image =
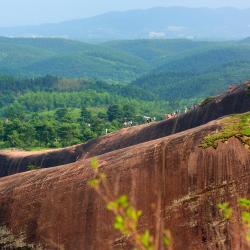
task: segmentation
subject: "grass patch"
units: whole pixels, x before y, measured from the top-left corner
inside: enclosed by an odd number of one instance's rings
[[[208,97],[200,103],[200,106],[204,106],[215,100],[216,97],[212,96]]]
[[[250,146],[250,112],[247,113],[234,115],[233,115],[224,119],[220,122],[221,127],[222,125],[222,129],[220,130],[210,134],[203,138],[202,143],[201,141],[200,147],[205,148],[203,149],[210,147],[217,148],[219,142],[224,142],[228,140],[230,138],[235,137],[239,139],[242,143],[248,146]]]
[[[41,169],[41,167],[40,166],[32,165],[28,165],[27,168],[28,171]]]
[[[28,147],[30,148],[25,148],[26,151],[42,151],[51,149],[52,148],[44,147]]]

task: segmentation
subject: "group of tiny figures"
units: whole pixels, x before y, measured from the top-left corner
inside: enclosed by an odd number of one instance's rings
[[[146,123],[150,123],[157,120],[156,119],[155,117],[151,118],[153,117],[143,116],[144,122]],[[123,127],[132,127],[133,125],[137,125],[137,123],[135,123],[132,121],[126,121],[123,123]]]
[[[154,118],[145,116],[143,117],[145,122],[147,123],[151,123],[152,122],[157,120],[155,119],[157,118],[153,117]]]
[[[171,119],[175,118],[182,114],[188,113],[188,112],[196,109],[199,105],[198,104],[194,104],[188,107],[185,107],[184,110],[177,109],[175,112],[164,115],[164,118],[168,120]],[[143,116],[145,123],[150,123],[157,120],[156,119],[155,117],[154,117]],[[125,121],[123,124],[124,127],[132,127],[132,126],[137,124],[132,121]],[[236,88],[237,90],[237,85],[232,84],[232,85],[229,86],[228,91],[229,92],[233,92]],[[107,134],[107,131],[106,132]]]
[[[172,119],[178,117],[180,114],[189,112],[190,111],[196,109],[198,105],[197,104],[193,104],[193,105],[189,107],[185,107],[183,111],[182,111],[179,109],[178,108],[175,112],[168,114],[167,114],[163,117],[168,120],[168,119]],[[157,120],[156,119],[155,117],[154,117],[143,116],[145,123],[150,123]],[[126,121],[123,123],[123,127],[132,127],[134,125],[133,121]]]
[[[197,108],[198,106],[197,104],[193,104],[193,105],[189,107],[185,107],[184,110],[185,111],[181,111],[180,109],[177,109],[175,112],[171,113],[165,115],[165,119],[172,119],[177,117],[181,114],[186,113],[193,110]]]
[[[124,127],[132,127],[133,125],[133,121],[125,121],[123,124]]]

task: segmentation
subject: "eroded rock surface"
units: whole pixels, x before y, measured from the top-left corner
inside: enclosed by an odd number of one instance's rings
[[[246,197],[250,195],[250,152],[237,138],[232,138],[226,143],[220,143],[217,149],[210,148],[204,149],[199,147],[200,143],[204,136],[218,129],[219,125],[218,121],[213,121],[208,124],[179,133],[146,142],[100,155],[98,159],[102,168],[107,174],[111,185],[118,184],[120,194],[127,194],[138,208],[144,212],[140,224],[142,228],[150,228],[154,222],[154,218],[151,204],[156,202],[157,194],[162,193],[162,211],[165,224],[172,232],[174,250],[231,249],[229,250],[248,249],[243,236],[240,232],[239,211],[235,212],[232,222],[228,223],[220,215],[215,205],[228,200],[234,208],[239,197]],[[112,215],[107,211],[103,202],[93,190],[87,185],[87,181],[93,177],[88,160],[81,159],[73,163],[63,166],[32,171],[1,178],[0,183],[0,225],[17,237],[21,234],[26,243],[41,247],[45,249],[90,250],[108,249],[109,243],[112,243],[112,249],[128,249],[126,243],[118,240],[120,236],[112,228]],[[0,229],[0,245],[4,243],[4,237]]]

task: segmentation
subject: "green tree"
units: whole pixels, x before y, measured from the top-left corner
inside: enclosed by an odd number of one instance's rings
[[[122,110],[120,106],[116,104],[112,105],[110,105],[107,111],[108,120],[111,122],[115,120],[120,120],[122,117]]]
[[[61,123],[58,128],[57,133],[63,147],[70,145],[76,144],[80,142],[81,135],[80,131],[80,127],[78,124],[74,123]]]
[[[41,146],[51,146],[53,145],[56,138],[56,128],[55,123],[53,123],[49,121],[44,121],[46,122],[42,122],[36,125],[35,126],[36,134],[36,138],[40,145]]]
[[[4,138],[4,121],[2,120],[0,120],[0,140],[1,142]]]
[[[83,123],[91,123],[92,117],[91,112],[89,111],[84,107],[81,108],[80,118],[80,122]]]
[[[70,115],[70,110],[67,108],[60,108],[56,110],[55,115],[56,120],[60,122],[71,122],[72,120],[71,113]]]
[[[7,139],[8,138],[7,140],[10,147],[21,147],[23,146],[23,142],[19,133],[15,130],[14,130],[8,135]]]
[[[128,120],[133,120],[136,114],[136,111],[134,106],[129,104],[125,104],[123,107],[122,111],[123,113],[124,118],[126,118]]]
[[[89,126],[83,126],[81,132],[81,137],[80,137],[82,142],[84,142],[88,141],[97,137],[97,135],[94,131],[93,132]]]
[[[15,103],[11,105],[6,109],[5,113],[6,117],[7,117],[11,119],[16,119],[14,118],[23,119],[25,115],[25,110],[23,106],[19,103]]]

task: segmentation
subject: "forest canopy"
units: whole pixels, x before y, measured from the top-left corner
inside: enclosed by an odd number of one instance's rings
[[[192,100],[178,100],[170,102],[163,100],[154,100],[154,96],[140,88],[128,85],[119,85],[102,81],[90,79],[78,79],[60,78],[52,76],[48,76],[36,78],[24,78],[6,77],[2,76],[0,79],[0,101],[1,105],[0,112],[0,148],[14,148],[33,149],[57,147],[63,147],[88,141],[97,137],[124,127],[126,123],[132,121],[133,125],[144,123],[143,115],[154,117],[159,120],[165,112],[171,111],[181,105],[188,105]]]

